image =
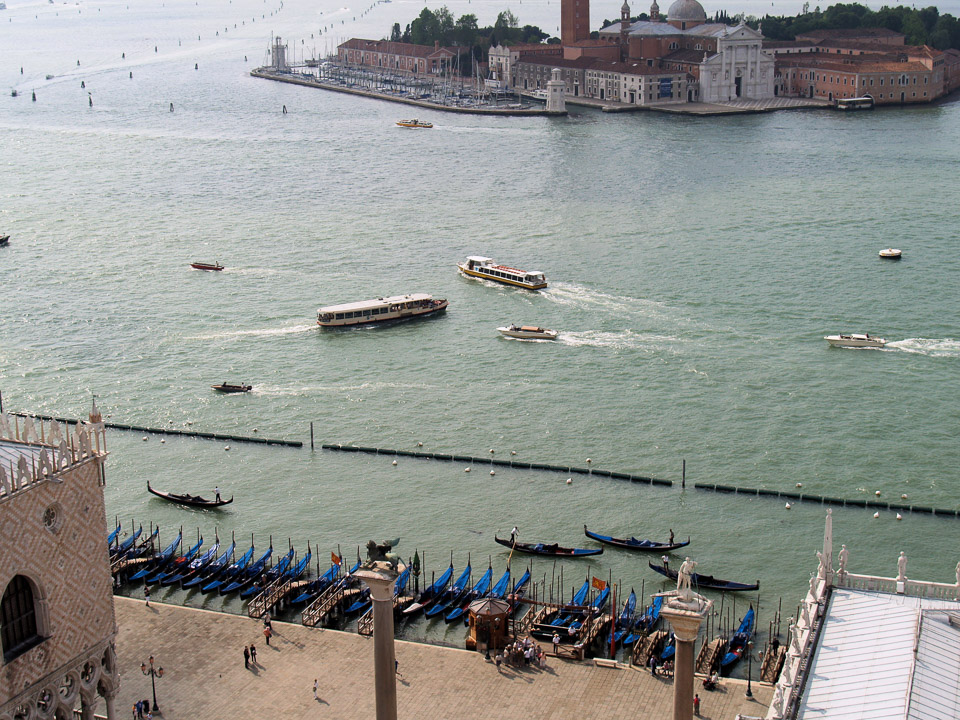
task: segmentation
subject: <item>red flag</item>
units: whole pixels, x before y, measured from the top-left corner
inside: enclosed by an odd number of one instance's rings
[[[332,563],[338,566],[340,566],[342,562],[342,558],[340,557],[336,554],[332,552],[331,553],[331,559]]]
[[[601,580],[594,576],[592,579],[592,587],[598,590],[603,591],[607,585],[606,581]]]

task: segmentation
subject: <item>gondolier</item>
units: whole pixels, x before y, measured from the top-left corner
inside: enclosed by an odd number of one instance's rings
[[[220,491],[218,486],[215,486],[215,498],[216,502],[221,502],[221,496]]]
[[[516,543],[519,534],[517,525],[516,527],[515,525],[511,531],[511,542]]]

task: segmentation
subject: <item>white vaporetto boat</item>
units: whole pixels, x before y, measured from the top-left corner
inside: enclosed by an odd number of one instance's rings
[[[512,326],[496,328],[502,335],[513,338],[522,339],[555,340],[559,333],[555,331],[536,326],[522,326],[510,325]]]
[[[465,262],[458,264],[459,269],[466,275],[490,280],[533,290],[537,290],[548,287],[544,274],[539,271],[526,271],[508,266],[496,264],[492,258],[478,256],[468,256]]]
[[[837,335],[829,336],[824,337],[832,346],[839,347],[864,348],[883,348],[886,344],[886,339],[875,337],[868,334],[841,334]]]
[[[447,299],[434,299],[430,294],[416,293],[414,294],[389,297],[381,297],[370,300],[323,307],[319,308],[317,324],[323,327],[339,327],[370,323],[379,323],[429,315],[445,311],[448,305]]]
[[[892,259],[900,259],[902,255],[902,251],[900,249],[890,248],[879,251],[879,255],[881,258]]]

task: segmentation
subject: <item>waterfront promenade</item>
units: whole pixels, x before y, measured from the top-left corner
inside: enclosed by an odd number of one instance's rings
[[[127,714],[137,699],[151,697],[150,681],[138,668],[152,654],[165,673],[156,683],[161,715],[169,720],[226,717],[236,720],[261,720],[265,718],[338,718],[360,720],[375,717],[372,669],[372,640],[352,633],[306,628],[296,624],[276,623],[269,648],[263,641],[261,622],[244,617],[174,606],[118,597],[115,603],[118,627],[117,648],[122,682],[117,707]],[[600,668],[591,663],[548,659],[547,670],[505,667],[501,674],[478,653],[411,642],[397,642],[399,719],[444,720],[457,717],[547,719],[602,717],[608,720],[643,718],[653,720],[672,718],[672,681],[651,676],[646,670]],[[725,679],[720,692],[701,692],[703,718],[733,720],[737,713],[762,717],[772,697],[772,688],[753,683],[754,700],[744,698],[745,682]],[[243,646],[253,642],[257,646],[258,665],[244,669]],[[319,679],[319,699],[313,700],[313,679]]]

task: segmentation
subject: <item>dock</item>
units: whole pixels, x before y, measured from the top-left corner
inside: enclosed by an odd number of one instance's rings
[[[116,597],[117,651],[121,680],[116,707],[128,711],[138,699],[150,696],[150,679],[144,677],[138,664],[152,654],[164,668],[164,676],[156,681],[158,703],[165,719],[227,717],[233,720],[261,720],[266,716],[297,720],[318,718],[350,720],[375,717],[372,639],[355,633],[307,628],[295,623],[274,622],[270,647],[263,644],[262,623],[246,617],[153,602],[146,608],[141,600]],[[519,717],[529,720],[600,716],[607,720],[672,720],[673,683],[667,678],[651,677],[649,671],[622,666],[604,667],[549,658],[546,671],[531,667],[503,667],[500,672],[479,653],[452,648],[397,641],[399,720],[442,720],[467,715],[480,720]],[[772,698],[772,686],[753,681],[753,699],[744,698],[745,682],[723,679],[727,692],[701,693],[703,717],[764,716]],[[245,670],[241,649],[252,642],[257,646],[259,663]],[[318,700],[313,698],[313,679],[319,678]],[[103,713],[102,700],[97,711]]]

